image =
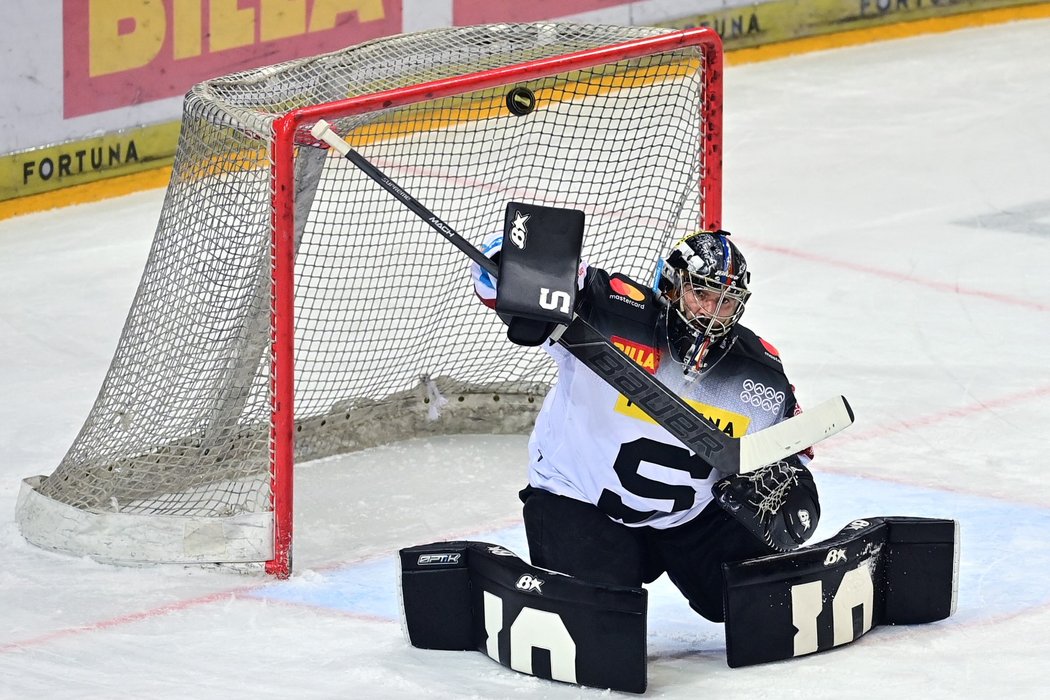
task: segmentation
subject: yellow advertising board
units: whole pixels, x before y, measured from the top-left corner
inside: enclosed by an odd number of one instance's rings
[[[42,147],[0,157],[0,200],[32,195],[121,175],[126,175],[170,164],[173,158],[180,128],[179,122],[161,124],[136,128],[83,140]]]
[[[810,37],[858,31],[915,21],[966,15],[963,22],[951,23],[949,28],[1035,17],[1050,17],[1050,7],[1042,0],[774,0],[747,6],[735,7],[712,13],[688,16],[659,24],[672,28],[707,26],[716,29],[722,38],[727,51],[767,45]],[[1035,6],[1033,11],[1026,11],[1024,6]],[[993,14],[981,14],[998,10]]]

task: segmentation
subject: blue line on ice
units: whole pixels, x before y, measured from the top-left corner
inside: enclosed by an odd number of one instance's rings
[[[1044,583],[1050,572],[1050,547],[1046,533],[1050,531],[1050,510],[982,497],[846,476],[818,475],[823,512],[816,538],[825,540],[854,518],[893,515],[953,518],[961,523],[961,548],[959,604],[955,622],[970,622],[1005,615],[1050,602],[1050,589]],[[252,594],[265,599],[323,607],[395,621],[399,616],[395,555],[389,556],[262,587]],[[701,635],[719,628],[693,614],[664,577],[650,588],[650,631],[660,635]],[[473,539],[502,545],[527,559],[524,531],[520,526],[480,534]]]

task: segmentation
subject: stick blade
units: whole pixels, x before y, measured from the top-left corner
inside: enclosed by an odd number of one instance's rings
[[[801,451],[843,430],[854,423],[854,413],[844,396],[838,396],[781,423],[741,438],[740,472],[744,473],[778,461]]]

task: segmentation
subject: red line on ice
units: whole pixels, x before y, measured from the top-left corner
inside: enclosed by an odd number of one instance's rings
[[[957,284],[929,280],[898,272],[887,270],[850,261],[832,258],[790,248],[747,241],[747,247],[833,266],[848,269],[870,275],[891,279],[929,288],[938,291],[986,299],[992,301],[1028,308],[1042,312],[1050,311],[1050,305],[1031,300],[984,290],[963,287]]]

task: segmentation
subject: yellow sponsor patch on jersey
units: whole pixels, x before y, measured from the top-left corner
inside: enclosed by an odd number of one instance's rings
[[[696,401],[687,399],[686,402],[700,414],[714,423],[722,432],[731,437],[739,437],[746,434],[750,421],[748,416],[712,406]],[[652,423],[657,423],[642,411],[638,406],[622,395],[619,395],[615,406],[615,411],[627,416]]]
[[[651,374],[655,374],[659,365],[660,359],[660,354],[659,350],[651,346],[642,344],[617,336],[612,336],[611,341],[615,346],[641,367]]]

